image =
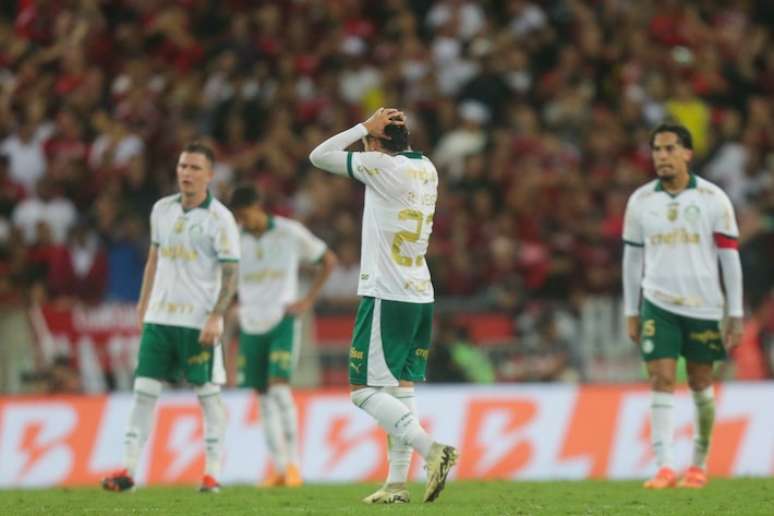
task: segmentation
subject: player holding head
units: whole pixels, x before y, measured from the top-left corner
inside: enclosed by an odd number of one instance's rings
[[[243,185],[236,188],[231,197],[230,206],[242,228],[241,241],[241,262],[239,279],[240,321],[240,384],[254,389],[258,392],[266,442],[275,466],[275,473],[264,484],[268,486],[300,486],[302,482],[299,466],[296,407],[290,389],[289,382],[298,351],[298,340],[301,336],[299,316],[312,307],[320,291],[336,264],[336,258],[324,243],[298,222],[283,217],[267,214],[263,209],[258,191],[251,185]],[[321,264],[307,293],[303,297],[298,294],[298,274],[301,263]]]
[[[203,411],[205,434],[205,470],[200,491],[216,492],[220,489],[216,479],[220,467],[225,419],[219,385],[226,381],[219,341],[223,326],[223,315],[231,302],[237,287],[239,251],[239,232],[231,212],[208,192],[208,186],[213,176],[213,154],[210,148],[200,143],[191,143],[184,148],[177,163],[177,179],[180,193],[157,200],[151,212],[151,244],[137,310],[142,332],[134,390],[134,400],[126,433],[124,468],[103,480],[102,487],[112,491],[124,491],[134,486],[133,476],[144,444],[151,430],[154,407],[162,389],[162,381],[182,378],[193,385]]]
[[[428,246],[437,194],[438,175],[432,162],[420,153],[410,150],[404,115],[399,110],[380,108],[366,121],[328,139],[312,151],[309,158],[316,167],[360,181],[366,185],[362,233],[361,267],[358,293],[362,299],[357,313],[350,356],[350,372],[351,396],[354,403],[373,417],[388,433],[389,476],[383,488],[363,500],[368,503],[400,503],[410,501],[405,487],[413,448],[425,458],[428,477],[423,501],[433,501],[444,487],[449,470],[456,462],[458,454],[454,448],[434,442],[419,424],[414,398],[414,382],[424,380],[430,342],[434,296],[429,270],[424,258]],[[344,150],[362,137],[366,152],[348,152]]]
[[[712,384],[713,362],[726,358],[726,352],[740,343],[743,316],[741,267],[737,246],[738,230],[732,206],[726,194],[717,186],[690,173],[689,165],[692,155],[691,134],[682,125],[664,124],[655,129],[651,137],[652,158],[658,178],[636,190],[627,203],[623,238],[624,242],[623,276],[626,319],[630,338],[639,345],[647,367],[653,393],[651,409],[653,445],[659,468],[656,476],[646,482],[644,487],[659,489],[678,485],[673,462],[673,396],[677,358],[681,355],[687,360],[687,371],[696,411],[694,451],[692,464],[679,484],[683,487],[703,487],[706,483],[705,465],[714,421],[714,397]],[[729,316],[722,336],[720,327],[725,304]],[[719,260],[726,295],[724,300],[718,270]]]

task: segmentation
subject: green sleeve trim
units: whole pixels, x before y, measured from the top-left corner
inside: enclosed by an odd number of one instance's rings
[[[347,154],[347,172],[350,178],[355,179],[354,176],[352,166],[352,161],[353,153],[354,152],[350,151]]]
[[[217,260],[221,263],[238,263],[240,259],[236,258],[220,258]]]
[[[638,243],[623,239],[624,244],[629,245],[635,247],[644,247],[644,244],[642,243]]]
[[[160,245],[160,243],[156,241],[151,241],[151,244],[154,246],[159,247]]]

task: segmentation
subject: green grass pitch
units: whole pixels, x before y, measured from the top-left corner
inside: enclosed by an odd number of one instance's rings
[[[450,482],[438,500],[431,504],[421,504],[423,485],[415,484],[411,486],[412,503],[406,505],[368,506],[359,501],[377,486],[362,484],[338,485],[310,485],[295,489],[261,489],[243,486],[225,488],[219,495],[201,495],[191,487],[144,487],[133,493],[118,494],[103,492],[96,488],[62,488],[39,490],[18,490],[0,491],[0,514],[5,515],[200,515],[364,515],[368,514],[473,515],[721,515],[774,515],[774,479],[714,479],[704,490],[688,490],[648,491],[641,488],[639,482],[584,481],[574,482]]]

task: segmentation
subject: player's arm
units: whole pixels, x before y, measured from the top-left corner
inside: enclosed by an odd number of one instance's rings
[[[201,331],[199,341],[206,345],[213,345],[223,332],[223,325],[224,315],[231,305],[238,288],[240,249],[239,229],[231,213],[227,211],[219,220],[217,232],[214,236],[214,246],[220,264],[221,286],[215,303]]]
[[[213,345],[223,331],[223,318],[231,303],[237,290],[238,284],[239,267],[237,261],[223,261],[221,264],[221,287],[215,304],[209,315],[201,332],[199,340],[206,345]]]
[[[731,350],[740,344],[743,330],[743,302],[742,271],[740,257],[738,250],[738,229],[733,208],[728,198],[723,194],[720,210],[716,217],[713,229],[713,236],[718,254],[728,310],[728,320],[725,326],[724,335],[724,344],[727,350]]]
[[[366,121],[335,135],[321,143],[310,153],[309,158],[314,166],[332,173],[340,175],[348,175],[354,178],[352,166],[352,153],[345,151],[346,148],[367,135],[378,137],[384,137],[384,128],[391,123],[403,123],[403,114],[398,110],[390,108],[380,108]]]
[[[137,314],[139,327],[142,328],[144,318],[151,292],[153,288],[158,259],[158,244],[152,243],[150,247],[144,271],[139,301],[137,305]]]
[[[628,335],[633,342],[638,343],[640,331],[639,309],[644,260],[644,243],[642,227],[637,219],[633,195],[627,204],[625,216],[623,239],[624,247],[622,269],[623,292],[624,298],[624,314],[626,318]]]
[[[330,250],[326,250],[321,259],[320,267],[318,267],[312,283],[306,295],[301,299],[288,306],[286,310],[288,314],[298,315],[311,308],[315,303],[319,295],[322,288],[327,281],[338,261],[336,255]]]

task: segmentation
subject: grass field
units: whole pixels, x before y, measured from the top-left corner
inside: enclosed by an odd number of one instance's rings
[[[229,487],[218,495],[200,495],[191,487],[156,487],[140,488],[134,493],[118,494],[103,492],[95,488],[0,491],[0,511],[1,515],[168,515],[231,515],[254,514],[277,515],[291,514],[350,515],[374,514],[467,515],[697,515],[774,515],[774,479],[716,479],[704,490],[673,490],[656,492],[643,490],[638,482],[585,481],[581,482],[452,482],[434,504],[420,504],[423,486],[415,483],[411,489],[413,503],[399,506],[368,506],[358,501],[376,486],[362,484],[346,485],[312,485],[297,489],[257,489],[249,487]]]

